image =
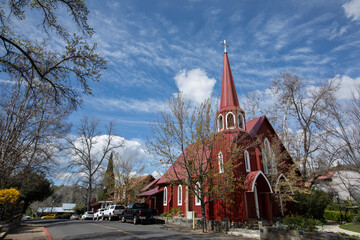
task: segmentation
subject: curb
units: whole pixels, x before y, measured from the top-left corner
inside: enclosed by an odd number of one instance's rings
[[[50,234],[46,228],[44,226],[43,228],[47,236],[48,240],[52,240],[52,238]]]
[[[0,240],[6,239],[4,238],[6,237],[8,232],[1,232],[0,235]]]

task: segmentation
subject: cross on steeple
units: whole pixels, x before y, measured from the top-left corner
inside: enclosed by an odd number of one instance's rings
[[[226,47],[228,47],[230,46],[226,44],[226,40],[225,40],[222,42],[220,43],[224,45],[224,51],[226,54],[227,50],[226,52]]]

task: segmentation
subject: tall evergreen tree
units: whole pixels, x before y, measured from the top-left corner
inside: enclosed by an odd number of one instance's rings
[[[98,199],[100,200],[104,200],[110,196],[111,191],[113,191],[115,186],[115,179],[113,161],[113,153],[111,153],[110,156],[108,163],[108,164],[104,177],[102,185],[103,189],[102,190],[99,194]]]

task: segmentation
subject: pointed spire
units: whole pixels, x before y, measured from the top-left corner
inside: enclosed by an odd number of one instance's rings
[[[229,61],[228,56],[226,51],[224,54],[223,72],[222,81],[221,97],[220,104],[220,112],[223,108],[232,107],[238,107],[239,109],[239,104],[235,87],[233,79]]]

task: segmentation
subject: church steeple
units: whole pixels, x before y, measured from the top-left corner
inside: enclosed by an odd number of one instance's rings
[[[223,108],[230,107],[239,107],[239,104],[235,87],[231,70],[227,52],[225,52],[224,55],[223,69],[222,82],[221,96],[220,105],[220,112]]]
[[[224,39],[223,45],[225,45],[224,54],[223,70],[222,79],[222,85],[220,103],[220,108],[217,115],[217,119],[218,131],[227,130],[245,130],[245,115],[244,111],[240,108],[231,70],[227,52],[226,51],[226,47],[229,47]]]

